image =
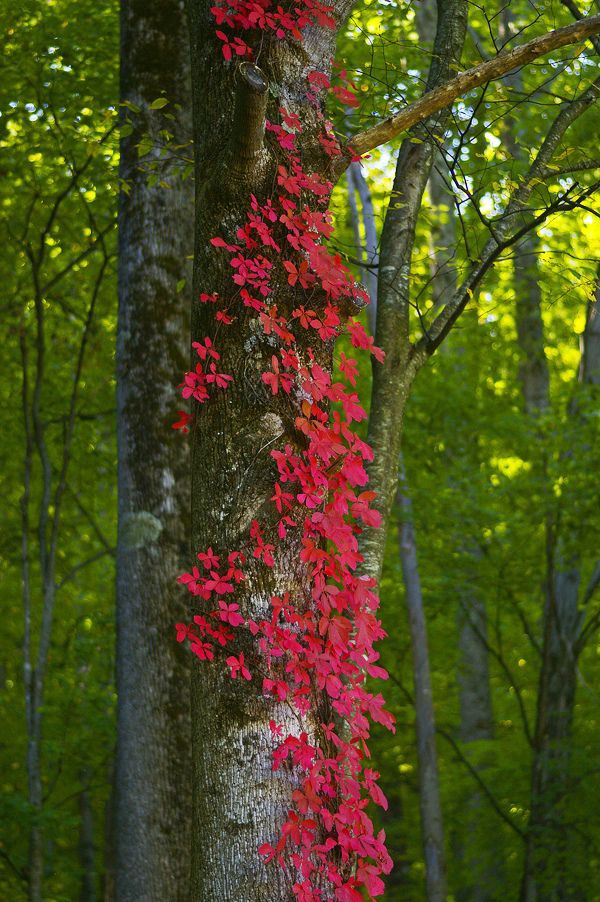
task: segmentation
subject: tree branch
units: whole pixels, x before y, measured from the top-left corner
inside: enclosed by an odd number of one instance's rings
[[[573,16],[577,20],[581,20],[585,18],[584,14],[581,11],[577,5],[573,0],[561,0],[562,4],[569,9]],[[596,53],[600,54],[600,40],[597,38],[592,38],[592,43],[596,51]]]
[[[115,557],[115,549],[101,549],[89,558],[80,562],[76,565],[57,583],[55,588],[57,593],[66,583],[72,580],[78,572],[102,558],[108,555]]]
[[[248,62],[242,62],[238,68],[236,74],[236,90],[232,140],[234,155],[234,167],[244,173],[254,168],[258,156],[263,147],[269,83],[260,67]]]
[[[524,834],[520,827],[505,813],[487,785],[483,780],[478,772],[461,750],[459,745],[452,737],[450,732],[436,724],[435,731],[447,741],[451,746],[459,759],[465,766],[482,791],[496,813],[519,835],[524,839]],[[413,708],[415,707],[415,701],[412,695],[401,682],[393,673],[389,672],[389,677],[392,682],[396,684]]]
[[[351,144],[353,154],[364,154],[393,138],[448,106],[456,99],[474,88],[493,80],[499,79],[509,72],[559,48],[573,44],[600,33],[600,15],[583,18],[571,25],[560,28],[532,40],[506,53],[502,52],[495,57],[467,70],[424,96],[398,113],[356,135]]]
[[[600,94],[600,79],[597,79],[576,99],[565,104],[552,124],[525,178],[515,190],[494,229],[490,240],[484,249],[480,259],[476,261],[458,291],[442,310],[420,340],[416,343],[415,351],[420,363],[436,350],[461,314],[482,278],[504,250],[537,225],[544,221],[552,212],[565,208],[564,202],[573,189],[568,190],[536,218],[531,217],[520,230],[511,232],[518,214],[522,213],[537,182],[543,180],[549,164],[569,126],[592,105]],[[582,192],[580,203],[595,190],[596,186]],[[576,201],[574,205],[569,204],[567,208],[579,205]]]

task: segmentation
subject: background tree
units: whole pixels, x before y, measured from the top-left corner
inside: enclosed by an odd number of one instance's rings
[[[183,567],[189,540],[189,454],[184,437],[172,433],[174,383],[183,370],[189,344],[189,308],[193,223],[193,186],[190,176],[191,107],[188,35],[183,5],[176,0],[151,4],[127,2],[121,6],[121,98],[123,122],[120,159],[121,197],[119,216],[119,312],[117,338],[117,418],[119,503],[117,557],[117,746],[115,788],[116,897],[120,900],[189,899],[190,767],[189,659],[176,643],[172,624],[181,619],[182,601],[174,576]]]
[[[5,730],[2,857],[7,871],[2,893],[9,898],[98,897],[100,865],[92,837],[102,820],[112,743],[111,560],[113,553],[113,458],[111,344],[115,335],[110,302],[114,290],[116,178],[111,165],[116,158],[115,118],[110,106],[115,90],[114,67],[115,17],[112,8],[85,7],[87,23],[97,36],[91,73],[88,42],[71,3],[55,9],[33,2],[7,15],[1,106],[2,169],[6,177],[2,201],[3,321],[9,341],[3,344],[3,371],[12,377],[3,384],[3,434],[6,438],[2,477],[5,512],[3,571],[8,584],[7,628],[3,640],[3,722]],[[95,597],[102,591],[109,603],[99,607]]]

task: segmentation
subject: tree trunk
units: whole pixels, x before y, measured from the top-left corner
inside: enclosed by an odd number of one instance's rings
[[[369,468],[370,485],[378,494],[377,504],[383,519],[382,529],[366,528],[361,537],[361,551],[364,556],[366,573],[378,579],[381,572],[388,522],[396,492],[403,417],[411,385],[419,365],[411,350],[409,328],[411,261],[417,218],[434,159],[434,143],[430,134],[441,131],[448,115],[447,111],[414,131],[420,143],[405,138],[400,148],[391,199],[382,230],[378,286],[378,306],[376,343],[386,351],[385,364],[374,369],[368,441],[374,451],[374,459]],[[460,58],[466,32],[467,4],[462,0],[440,0],[434,49],[427,84],[427,91],[443,83],[451,74],[453,62]]]
[[[568,781],[571,730],[576,688],[576,663],[575,644],[580,620],[578,611],[579,573],[576,560],[566,560],[562,551],[563,539],[555,534],[555,526],[547,519],[547,551],[546,598],[543,619],[542,661],[539,678],[531,782],[531,804],[521,896],[524,902],[565,898],[566,884],[568,830],[563,811]],[[531,419],[532,430],[537,434],[536,419],[550,408],[550,386],[548,366],[545,354],[539,262],[539,240],[536,230],[530,230],[515,248],[513,278],[515,291],[517,337],[520,354],[519,373],[524,409]],[[509,118],[507,122],[506,142],[514,161],[527,160],[529,151],[523,129],[517,120]],[[519,96],[523,91],[522,73],[518,70],[507,77],[506,82]],[[502,17],[505,35],[515,30],[508,6]]]
[[[419,796],[426,880],[427,902],[445,902],[447,894],[444,847],[444,832],[440,796],[435,737],[435,719],[431,684],[427,632],[418,565],[414,527],[412,521],[411,501],[407,493],[407,486],[403,476],[398,495],[401,517],[399,532],[400,556],[405,588],[405,596],[409,617],[413,666],[419,783]]]
[[[102,902],[116,902],[116,886],[115,861],[116,855],[115,814],[116,777],[114,759],[108,769],[107,781],[110,786],[110,791],[104,807],[103,858],[103,869],[101,885],[101,892]]]
[[[412,520],[412,506],[405,472],[402,471],[398,500],[401,516],[399,527],[399,548],[404,580],[406,602],[409,616],[413,669],[421,825],[425,866],[425,880],[428,900],[446,901],[446,883],[443,819],[440,798],[435,736],[435,722],[431,686],[429,658],[426,626],[419,574],[415,535]],[[378,264],[377,237],[370,188],[357,162],[349,168],[348,190],[350,194],[356,190],[361,200],[363,223],[368,264]],[[350,197],[350,207],[357,254],[360,260],[364,255],[360,238],[361,232],[356,203]],[[370,298],[371,330],[376,331],[377,283],[371,279],[366,281]]]
[[[79,838],[79,856],[81,871],[81,887],[80,902],[96,902],[96,877],[94,831],[93,812],[89,790],[86,785],[87,781],[87,774],[83,773],[82,778],[82,789],[79,795],[79,813],[80,817]]]
[[[487,642],[487,611],[484,597],[474,588],[482,551],[461,525],[452,537],[452,543],[460,556],[461,575],[456,582],[457,605],[458,661],[457,675],[460,717],[459,738],[466,743],[493,738],[493,716],[490,686]],[[456,214],[447,154],[451,149],[435,152],[428,185],[429,198],[433,209],[433,221],[430,234],[431,292],[434,309],[439,310],[454,296],[458,287],[455,259],[457,252]],[[481,860],[481,856],[470,849],[479,831],[486,803],[478,787],[473,786],[464,799],[464,805],[469,814],[467,831],[455,839],[457,855],[467,859],[468,887],[462,887],[457,896],[462,902],[483,902],[498,871]],[[436,27],[436,4],[430,1],[420,4],[416,19],[421,45],[431,44]],[[461,460],[472,474],[478,469],[477,446],[470,431],[467,437],[459,436],[459,448],[454,448],[451,457]],[[465,379],[465,367],[461,360],[466,350],[455,341],[452,346],[457,359],[453,379],[462,383]],[[468,483],[459,489],[470,493],[472,487]],[[451,366],[450,357],[446,354],[446,367]],[[450,345],[444,344],[441,351],[448,350]],[[449,473],[453,463],[448,460]]]
[[[172,0],[150,4],[128,0],[122,6],[121,95],[133,124],[133,133],[122,140],[120,174],[128,187],[121,192],[119,215],[119,315],[117,349],[118,469],[119,507],[117,562],[117,671],[118,709],[115,818],[116,892],[119,902],[189,900],[190,822],[190,771],[189,659],[176,642],[174,626],[184,609],[175,579],[186,557],[189,528],[189,456],[185,438],[169,430],[178,404],[173,388],[185,366],[189,336],[189,310],[193,220],[193,186],[159,159],[160,129],[168,126],[178,151],[191,140],[189,44],[182,3]],[[148,134],[154,149],[143,165],[154,162],[170,187],[151,182],[139,164],[136,144]],[[164,95],[177,121],[166,121],[149,105]]]
[[[370,297],[370,302],[367,312],[369,327],[372,335],[376,334],[377,308],[377,276],[379,261],[378,239],[371,192],[362,170],[361,163],[356,161],[350,164],[347,171],[348,194],[357,254],[361,265],[363,281]],[[358,194],[361,204],[361,216],[364,233],[363,242],[355,193]]]
[[[521,891],[522,902],[542,902],[575,897],[582,883],[573,886],[568,869],[569,826],[564,810],[568,795],[571,765],[571,735],[575,706],[578,657],[582,649],[581,638],[586,612],[580,605],[580,524],[575,524],[559,530],[549,522],[547,588],[543,619],[542,661],[539,678],[531,782],[531,807]],[[595,300],[589,304],[586,326],[582,339],[582,352],[578,380],[581,385],[596,391],[600,383],[600,343],[598,339],[600,292],[598,287]],[[575,424],[583,421],[584,414],[576,401],[568,410]],[[536,413],[535,398],[529,398],[528,408]]]
[[[234,376],[231,384],[198,409],[192,435],[192,551],[211,549],[222,557],[234,551],[246,551],[246,578],[236,589],[235,599],[245,617],[259,621],[269,614],[271,597],[289,592],[296,605],[309,604],[306,566],[300,562],[301,536],[293,529],[277,544],[274,567],[268,569],[252,559],[247,539],[253,519],[264,523],[277,474],[270,451],[302,452],[304,436],[295,429],[294,420],[300,413],[300,401],[282,391],[273,395],[261,379],[278,344],[263,333],[256,311],[242,304],[232,282],[228,259],[210,247],[209,240],[216,236],[235,243],[237,229],[245,224],[251,193],[262,203],[273,194],[278,160],[277,147],[263,138],[265,117],[276,123],[282,106],[300,116],[303,131],[299,138],[304,170],[323,173],[328,164],[315,139],[320,127],[314,106],[307,100],[306,71],[328,72],[335,45],[335,30],[312,26],[301,43],[266,39],[260,55],[260,69],[246,64],[240,68],[224,63],[208,1],[190,0],[197,196],[194,294],[217,292],[236,314],[235,325],[218,331],[219,370]],[[329,717],[324,699],[317,703],[321,709],[301,718],[291,706],[262,696],[261,661],[254,642],[244,634],[239,644],[254,678],[232,680],[217,649],[215,662],[204,661],[193,669],[192,712],[195,775],[192,869],[192,897],[203,902],[283,902],[294,897],[292,886],[299,878],[293,867],[265,866],[256,850],[264,843],[277,841],[300,776],[292,769],[272,770],[273,737],[269,721],[282,725],[284,735],[306,731],[312,742],[318,742],[319,722]],[[212,305],[195,302],[192,313],[192,334],[197,341],[215,333]],[[268,300],[288,319],[303,292],[280,283]],[[317,341],[316,358],[326,371],[331,371],[331,346]],[[308,338],[299,334],[295,348],[305,356]],[[339,5],[335,17],[345,13]]]

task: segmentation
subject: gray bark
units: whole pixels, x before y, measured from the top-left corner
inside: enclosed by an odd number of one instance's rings
[[[444,834],[439,784],[435,737],[435,720],[430,673],[426,622],[419,573],[411,504],[403,473],[398,494],[398,499],[401,515],[399,530],[400,556],[405,588],[405,597],[409,618],[413,667],[419,782],[419,798],[426,880],[427,902],[445,902],[447,895],[444,848]]]
[[[174,388],[186,363],[189,340],[189,309],[193,220],[193,187],[176,172],[164,167],[160,175],[170,186],[150,185],[138,163],[136,145],[147,134],[157,146],[163,113],[148,108],[164,92],[170,111],[181,105],[176,122],[167,122],[177,146],[191,140],[189,45],[182,2],[168,0],[152,4],[129,0],[122,5],[121,96],[141,111],[127,114],[134,124],[134,133],[122,140],[120,174],[130,187],[121,193],[119,215],[119,313],[117,351],[118,456],[117,643],[118,710],[115,808],[116,896],[119,902],[189,900],[190,822],[190,763],[189,660],[176,642],[174,624],[186,616],[176,577],[185,565],[189,527],[189,456],[186,437],[171,431],[178,403]],[[178,293],[178,281],[186,279],[184,292]]]
[[[539,281],[539,239],[536,231],[531,229],[515,247],[513,262],[513,279],[516,302],[516,321],[518,342],[520,353],[519,376],[524,404],[526,412],[534,416],[546,410],[549,404],[549,372],[544,350],[544,328],[542,318],[541,289]],[[508,115],[504,138],[508,151],[517,164],[528,159],[529,150],[522,117]],[[518,98],[525,93],[521,69],[506,75],[505,82]],[[514,30],[513,15],[509,7],[505,7],[501,17],[501,35],[506,41]]]
[[[413,673],[421,823],[427,900],[445,900],[447,891],[444,849],[444,834],[435,743],[435,722],[431,686],[429,658],[425,617],[421,590],[411,504],[406,476],[403,470],[398,498],[401,517],[399,528],[399,548],[404,580],[406,601],[409,617],[413,663]],[[362,202],[362,218],[365,235],[377,255],[377,237],[370,188],[361,170],[357,168],[353,172],[354,181],[349,179],[349,194],[358,189]],[[362,253],[360,221],[356,204],[350,198],[350,210],[358,257]],[[371,301],[372,327],[376,327],[377,295],[377,283],[369,280],[367,286]],[[369,263],[379,259],[369,255]]]
[[[82,774],[82,781],[83,788],[79,794],[79,813],[80,817],[79,840],[79,854],[81,873],[81,891],[80,898],[81,902],[96,902],[96,875],[93,812],[89,790],[85,784],[87,780],[87,774]]]
[[[262,696],[261,662],[253,640],[242,635],[238,644],[255,676],[251,682],[231,679],[222,658],[198,663],[193,672],[192,703],[194,766],[194,811],[191,897],[206,902],[284,902],[293,897],[294,870],[264,864],[256,851],[263,843],[277,841],[299,777],[292,769],[272,770],[273,741],[268,723],[272,719],[283,726],[285,734],[306,730],[313,741],[319,741],[316,711],[301,719],[290,707]],[[207,1],[190,0],[188,7],[191,26],[197,185],[194,293],[217,291],[222,298],[231,297],[231,269],[226,258],[210,249],[209,240],[216,235],[230,240],[247,215],[250,191],[260,200],[270,196],[278,160],[269,141],[241,161],[236,151],[246,132],[258,132],[262,115],[276,121],[278,107],[285,106],[299,115],[304,129],[299,140],[305,170],[324,173],[327,164],[314,138],[318,125],[314,109],[306,99],[305,77],[308,69],[327,72],[335,43],[335,30],[307,28],[302,45],[285,41],[264,42],[259,66],[270,88],[262,104],[247,105],[248,117],[233,114],[240,97],[239,70],[223,63]],[[270,450],[301,447],[301,438],[292,426],[300,402],[280,393],[269,398],[261,379],[274,350],[257,326],[256,313],[236,302],[236,326],[218,333],[222,370],[234,377],[229,387],[198,409],[192,440],[192,532],[194,552],[211,547],[220,555],[245,548],[251,520],[264,518],[275,477]],[[236,600],[245,616],[260,620],[268,609],[271,596],[289,591],[295,599],[307,598],[306,572],[299,561],[300,538],[293,530],[277,548],[275,566],[269,569],[246,562],[247,579],[236,590]],[[206,303],[192,306],[192,335],[199,339],[213,333],[214,321]],[[273,296],[281,312],[289,315],[295,294],[285,285]],[[331,348],[315,349],[324,368],[331,368]],[[335,14],[342,18],[349,6],[337,5]],[[298,337],[300,352],[306,338]]]
[[[379,264],[378,238],[371,192],[360,163],[355,160],[348,168],[346,173],[347,177],[348,191],[357,255],[362,264],[363,281],[370,297],[370,304],[367,310],[368,323],[371,334],[375,335],[377,318],[377,275]],[[363,242],[358,216],[358,208],[356,202],[355,191],[361,201],[361,216],[364,234]]]
[[[457,286],[457,277],[455,264],[456,246],[456,219],[454,207],[454,196],[449,184],[450,175],[444,152],[436,152],[429,180],[429,196],[434,212],[434,219],[430,233],[431,251],[431,288],[433,305],[435,309],[441,308],[455,293]]]

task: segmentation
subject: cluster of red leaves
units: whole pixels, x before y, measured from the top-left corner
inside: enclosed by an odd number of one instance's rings
[[[306,437],[306,450],[289,447],[271,452],[278,475],[271,498],[276,525],[252,522],[247,553],[267,567],[275,566],[277,547],[291,529],[301,531],[301,561],[310,577],[310,598],[272,597],[270,616],[258,621],[244,615],[233,598],[245,576],[246,554],[232,550],[224,560],[209,548],[197,555],[199,564],[178,579],[204,605],[191,624],[178,624],[178,641],[187,640],[200,660],[213,660],[218,650],[235,646],[237,630],[248,630],[258,645],[264,696],[288,702],[303,716],[312,709],[315,689],[326,694],[344,729],[333,723],[320,724],[321,736],[283,734],[283,727],[272,721],[273,769],[293,765],[300,781],[278,840],[259,848],[266,861],[274,860],[294,866],[298,875],[294,890],[299,900],[314,902],[326,898],[355,902],[383,894],[382,874],[391,869],[383,831],[376,835],[367,808],[371,800],[384,808],[388,805],[377,783],[378,774],[368,767],[370,724],[375,721],[393,730],[393,717],[385,710],[383,697],[368,690],[367,677],[387,678],[373,644],[385,634],[376,615],[378,604],[374,580],[358,574],[360,525],[379,526],[380,514],[370,506],[376,494],[367,490],[365,465],[373,451],[350,428],[367,417],[356,392],[357,362],[341,353],[339,367],[345,382],[337,381],[319,364],[313,341],[332,343],[345,328],[354,347],[368,351],[381,361],[384,355],[356,319],[345,323],[340,307],[349,300],[369,300],[337,255],[330,254],[324,243],[333,231],[327,205],[332,186],[317,175],[305,172],[295,146],[302,127],[298,115],[281,108],[279,122],[266,124],[281,150],[284,162],[278,166],[275,195],[262,204],[253,195],[245,224],[237,230],[235,245],[213,237],[212,246],[228,255],[235,289],[226,304],[217,294],[202,294],[199,301],[214,305],[217,326],[232,324],[240,307],[250,308],[277,349],[261,379],[273,396],[282,391],[296,400],[296,428]],[[266,0],[229,0],[213,9],[226,61],[234,55],[252,57],[252,50],[241,36],[260,29],[273,31],[277,37],[300,39],[307,24],[333,25],[330,7],[316,0],[305,0],[290,13]],[[182,396],[206,403],[214,389],[226,389],[232,377],[218,371],[219,355],[209,335],[193,345],[201,361],[182,383]],[[253,676],[242,651],[225,657],[232,679],[250,680]],[[286,284],[303,300],[285,317],[275,301],[276,290]],[[322,123],[321,144],[331,157],[340,153],[331,125],[318,113]],[[326,75],[312,71],[308,78],[307,97],[316,103],[316,92],[331,85]],[[188,415],[180,411],[181,419],[173,426],[187,431]],[[295,330],[304,330],[303,352],[296,341]]]
[[[217,30],[216,35],[222,42],[222,52],[225,59],[230,61],[235,55],[253,59],[252,47],[239,35],[259,31],[274,33],[278,39],[292,38],[298,41],[302,41],[302,30],[307,26],[313,24],[325,27],[335,27],[332,6],[319,0],[303,0],[296,6],[285,11],[281,5],[275,5],[269,0],[226,0],[210,9],[219,28],[225,27],[227,31]]]

